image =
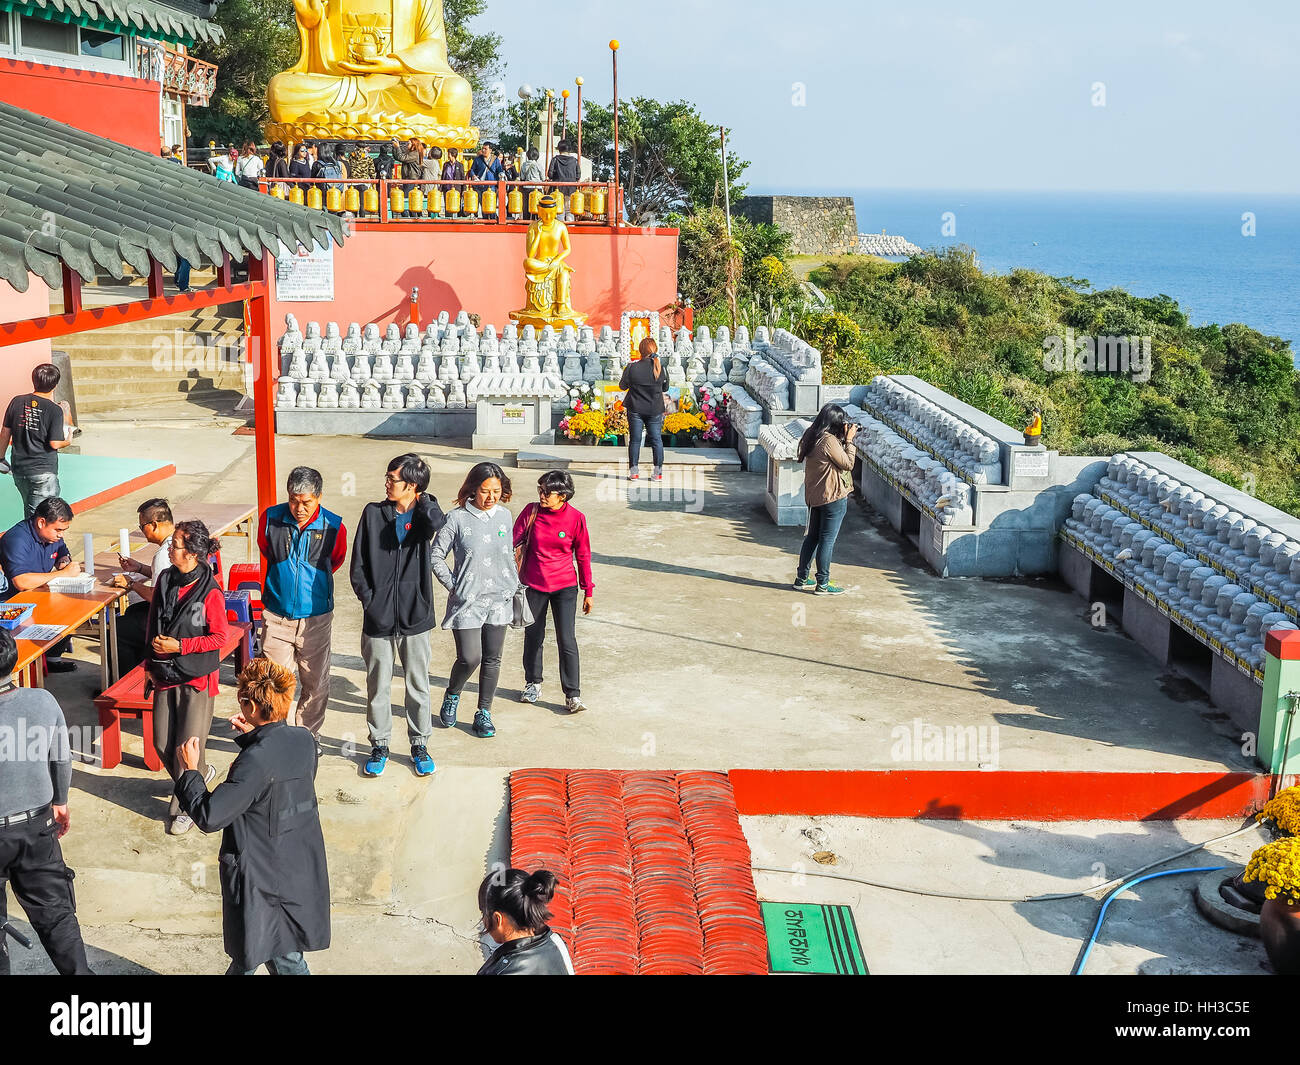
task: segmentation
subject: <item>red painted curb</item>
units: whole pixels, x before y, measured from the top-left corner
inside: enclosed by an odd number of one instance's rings
[[[74,514],[81,514],[93,508],[121,497],[139,489],[167,478],[176,474],[175,465],[168,464],[112,487],[70,504]]]
[[[1051,821],[1221,819],[1243,817],[1262,806],[1268,796],[1270,776],[1245,772],[1134,773],[1110,772],[877,770],[873,771],[759,770],[735,769],[729,773],[741,815],[835,815],[899,819]]]

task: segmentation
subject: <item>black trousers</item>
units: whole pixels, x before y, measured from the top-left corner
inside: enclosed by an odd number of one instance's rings
[[[117,648],[119,663],[119,675],[124,676],[145,660],[147,649],[146,631],[149,608],[148,602],[140,602],[129,605],[117,622]]]
[[[499,678],[501,660],[507,625],[484,625],[480,628],[452,628],[457,654],[448,680],[448,692],[458,695],[475,670],[479,670],[478,691],[478,710],[490,710]]]
[[[558,591],[545,592],[529,587],[526,593],[534,621],[525,628],[523,662],[526,683],[541,684],[543,679],[543,648],[546,632],[546,617],[548,604],[554,618],[559,654],[561,687],[566,697],[580,696],[580,669],[575,627],[579,588],[575,585]]]
[[[7,921],[5,883],[11,881],[15,896],[60,975],[91,975],[75,911],[73,872],[65,865],[57,835],[58,827],[49,813],[0,830],[0,926]],[[10,972],[7,936],[0,934],[0,976]]]

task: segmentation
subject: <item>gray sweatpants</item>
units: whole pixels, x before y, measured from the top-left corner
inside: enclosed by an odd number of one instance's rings
[[[366,669],[368,710],[367,723],[372,746],[389,747],[392,730],[391,686],[395,661],[400,660],[405,677],[405,707],[410,745],[427,745],[432,729],[429,667],[431,658],[431,634],[427,631],[416,635],[372,638],[362,634],[362,654]]]

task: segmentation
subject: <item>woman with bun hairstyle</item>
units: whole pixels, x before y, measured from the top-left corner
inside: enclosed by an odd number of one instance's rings
[[[209,782],[216,770],[205,763],[204,752],[213,717],[221,649],[229,635],[225,599],[208,560],[217,545],[202,522],[195,520],[175,524],[169,550],[171,565],[161,571],[157,579],[146,625],[146,693],[153,692],[153,739],[159,758],[175,782],[182,772],[175,758],[175,751],[193,737],[198,741],[198,768]],[[188,831],[193,823],[174,795],[171,801],[169,833],[175,835]]]
[[[645,337],[639,344],[636,358],[624,369],[618,387],[625,391],[624,405],[629,421],[629,479],[639,479],[639,459],[643,435],[648,436],[654,463],[653,480],[661,480],[664,457],[662,438],[663,421],[665,417],[664,396],[668,388],[668,379],[657,353],[657,344],[653,338]]]
[[[224,947],[231,960],[227,975],[251,975],[264,963],[272,975],[310,975],[302,952],[327,949],[330,942],[330,899],[326,858],[314,786],[317,758],[315,741],[309,730],[285,724],[297,680],[293,671],[261,657],[248,664],[238,677],[239,712],[231,719],[240,751],[222,783],[210,794],[199,771],[200,740],[192,736],[175,753],[184,771],[175,791],[186,812],[203,832],[223,831],[218,863],[222,891]]]
[[[481,884],[478,897],[484,931],[499,945],[479,971],[477,975],[575,975],[571,959],[563,940],[545,925],[552,915],[547,907],[554,894],[558,878],[545,868],[529,873],[521,869],[510,869],[503,872],[498,869],[488,875]]]

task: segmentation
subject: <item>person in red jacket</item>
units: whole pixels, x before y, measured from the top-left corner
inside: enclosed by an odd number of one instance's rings
[[[202,522],[195,520],[176,524],[170,546],[171,565],[160,573],[151,602],[147,625],[146,690],[153,693],[153,741],[159,757],[174,782],[185,772],[176,757],[176,750],[192,738],[199,740],[198,767],[207,783],[215,774],[215,767],[205,764],[204,753],[214,714],[221,651],[229,636],[225,598],[208,561],[217,545]],[[188,831],[194,823],[173,794],[168,832],[175,835]]]
[[[521,548],[520,580],[527,588],[527,597],[534,621],[525,628],[523,659],[526,683],[520,701],[535,703],[539,699],[543,677],[543,649],[548,605],[554,617],[560,660],[560,677],[568,711],[574,714],[588,709],[581,700],[579,655],[575,631],[576,611],[579,586],[583,593],[583,614],[591,613],[594,591],[591,566],[591,549],[585,516],[569,503],[575,492],[572,477],[564,470],[550,470],[538,480],[539,502],[527,505],[516,520],[513,533],[515,548]]]

